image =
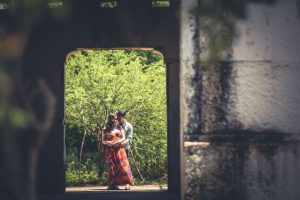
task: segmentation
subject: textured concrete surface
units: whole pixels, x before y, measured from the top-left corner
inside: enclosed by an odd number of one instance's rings
[[[198,123],[201,119],[201,72],[199,66],[199,59],[200,45],[199,47],[200,36],[198,32],[199,28],[199,25],[195,17],[190,11],[197,6],[197,0],[190,0],[186,1],[182,1],[181,6],[181,19],[180,17],[181,23],[180,30],[181,34],[180,43],[180,64],[181,68],[180,79],[180,90],[181,94],[180,98],[181,104],[180,108],[181,112],[180,114],[181,126],[181,132],[185,133],[189,132],[193,132],[195,133],[201,131],[201,124]]]
[[[299,158],[300,154],[300,147],[298,143],[227,143],[189,142],[185,146],[185,156],[186,176],[188,188],[185,195],[186,200],[194,199],[209,200],[215,199],[220,200],[259,200],[293,200],[298,199],[300,192],[299,188],[300,182],[300,175],[298,171],[300,164]]]
[[[227,129],[236,129],[257,131],[270,131],[294,134],[295,139],[299,137],[300,129],[299,121],[300,117],[300,63],[280,62],[273,62],[263,61],[259,62],[247,61],[242,62],[223,62],[215,67],[203,72],[202,79],[202,115],[201,120],[202,132],[205,133]]]
[[[244,20],[239,21],[238,24],[239,37],[233,49],[233,60],[246,61],[262,61],[266,60],[273,61],[282,61],[299,62],[300,42],[300,16],[299,11],[300,4],[299,0],[277,0],[275,5],[271,5],[252,3],[248,6],[248,18]]]
[[[229,128],[241,128],[255,131],[270,130],[276,130],[277,132],[292,133],[296,134],[300,133],[300,122],[299,124],[300,114],[300,63],[280,62],[235,62],[229,67],[231,71],[227,78],[228,86],[225,112]]]
[[[299,170],[300,164],[300,68],[299,48],[300,22],[300,0],[280,0],[271,5],[250,3],[247,13],[249,18],[238,21],[239,38],[233,46],[231,50],[232,57],[228,60],[219,61],[219,64],[206,70],[201,70],[199,63],[199,55],[205,51],[205,46],[201,43],[199,21],[189,11],[197,6],[197,2],[194,0],[182,1],[181,30],[182,35],[181,42],[181,108],[181,133],[185,138],[183,154],[184,159],[183,188],[183,199],[190,200],[194,199],[203,200],[290,200],[300,199],[300,174]]]

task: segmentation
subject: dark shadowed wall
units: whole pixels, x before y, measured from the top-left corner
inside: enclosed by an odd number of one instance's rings
[[[93,0],[86,1],[78,0],[65,1],[65,6],[68,6],[68,12],[65,18],[57,19],[52,13],[56,9],[49,9],[49,12],[44,14],[42,18],[35,23],[29,37],[28,43],[25,54],[25,60],[23,68],[25,78],[29,88],[34,86],[37,80],[41,79],[45,80],[53,92],[57,100],[57,106],[54,124],[43,148],[41,154],[38,164],[38,191],[41,193],[56,193],[65,191],[65,164],[64,127],[63,123],[64,115],[64,63],[68,53],[79,48],[152,48],[159,51],[163,54],[167,67],[167,90],[168,122],[168,183],[169,191],[174,192],[179,192],[180,185],[179,158],[179,65],[179,19],[177,13],[179,6],[177,1],[172,1],[171,6],[166,8],[153,8],[151,0],[119,0],[115,8],[99,8],[99,1]],[[38,112],[43,112],[42,108]]]

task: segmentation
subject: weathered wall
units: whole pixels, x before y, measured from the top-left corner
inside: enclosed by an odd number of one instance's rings
[[[297,63],[273,61],[268,62],[260,61],[232,62],[230,76],[226,78],[229,80],[230,90],[227,101],[228,101],[226,109],[227,114],[226,117],[229,128],[239,128],[236,126],[242,126],[240,128],[260,131],[267,130],[275,130],[282,133],[288,133],[298,135],[300,131],[300,126],[299,122],[300,116],[300,108],[299,104],[300,96],[300,87],[299,83],[300,75],[300,62]]]
[[[280,0],[273,5],[256,4],[252,3],[248,7],[248,18],[237,22],[239,36],[231,51],[232,56],[230,60],[223,60],[216,66],[204,71],[200,70],[199,62],[197,57],[201,51],[199,21],[187,11],[197,6],[197,1],[190,0],[182,3],[181,35],[185,38],[181,40],[181,69],[182,75],[181,92],[181,131],[185,138],[184,147],[184,177],[185,181],[183,195],[185,199],[255,199],[259,200],[272,199],[297,199],[299,195],[300,174],[297,170],[300,166],[300,149],[299,142],[300,126],[298,122],[300,118],[300,69],[299,48],[300,40],[299,1],[293,0],[288,1]]]
[[[280,61],[299,62],[299,56],[300,48],[299,44],[300,26],[300,2],[297,0],[277,0],[274,4],[268,5],[251,3],[248,7],[248,18],[240,21],[237,24],[240,36],[233,48],[234,52],[233,57],[234,60],[252,61],[256,60],[265,61],[269,60],[274,61]]]
[[[222,199],[260,199],[293,200],[298,198],[300,194],[299,187],[299,180],[300,176],[298,171],[300,163],[299,156],[300,151],[298,143],[262,143],[258,141],[249,143],[247,142],[234,142],[229,141],[220,143],[208,142],[196,143],[194,142],[185,144],[186,166],[186,178],[188,181],[188,187],[185,195],[185,199],[197,199],[201,200]]]

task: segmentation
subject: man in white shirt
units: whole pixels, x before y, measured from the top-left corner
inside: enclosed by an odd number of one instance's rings
[[[125,141],[120,144],[124,146],[126,151],[127,157],[129,156],[130,146],[133,140],[133,127],[126,119],[126,111],[118,111],[116,115],[117,115],[117,119],[119,123],[122,127],[124,130],[126,135],[126,139]]]

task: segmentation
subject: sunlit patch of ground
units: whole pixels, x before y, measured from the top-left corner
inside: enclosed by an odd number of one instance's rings
[[[80,186],[68,187],[66,188],[66,192],[102,192],[109,191],[111,192],[112,190],[108,190],[107,191],[107,186],[102,186],[98,185],[100,186]],[[130,186],[130,190],[128,191],[166,191],[167,189],[167,185],[133,185],[135,186]],[[113,190],[114,191],[118,192],[119,191],[127,191],[129,190],[125,190],[125,186],[119,186],[119,189],[121,190]]]

